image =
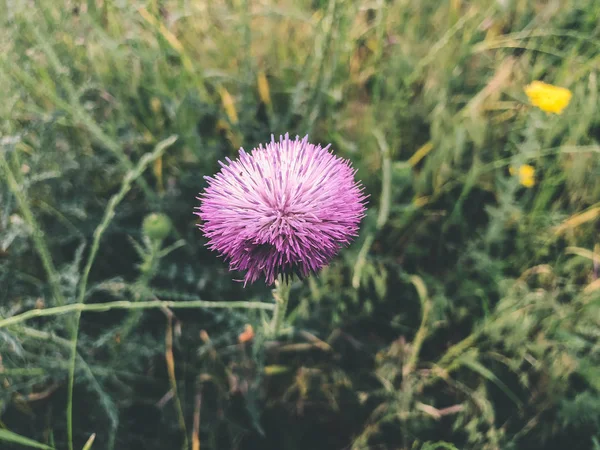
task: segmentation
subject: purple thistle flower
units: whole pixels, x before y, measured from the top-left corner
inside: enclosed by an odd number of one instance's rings
[[[348,161],[333,155],[329,150],[329,145],[324,148],[309,143],[308,138],[291,140],[287,134],[277,142],[274,140],[247,153],[242,148],[236,161],[226,157],[227,164],[219,162],[223,169],[213,177],[205,177],[209,185],[198,198],[201,202],[196,213],[204,223],[198,225],[208,239],[209,249],[215,250],[229,262],[230,270],[246,271],[244,283],[254,282],[263,274],[268,285],[272,285],[279,274],[305,277],[327,265],[343,245],[347,245],[357,235],[359,224],[365,213],[365,197],[362,185],[354,180],[355,170]]]

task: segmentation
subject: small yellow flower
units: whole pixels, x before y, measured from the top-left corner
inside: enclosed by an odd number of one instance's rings
[[[551,113],[561,114],[563,110],[567,107],[571,99],[572,95],[571,91],[565,88],[552,85],[539,81],[534,81],[525,87],[525,92],[531,103],[546,112]]]
[[[509,169],[510,174],[513,175],[517,174],[519,178],[520,184],[527,188],[532,188],[535,184],[535,168],[530,165],[525,164],[520,166],[516,170],[512,165]]]

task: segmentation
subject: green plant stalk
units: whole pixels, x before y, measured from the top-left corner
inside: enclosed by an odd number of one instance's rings
[[[389,147],[382,132],[377,129],[372,132],[378,143],[382,156],[382,188],[381,199],[378,218],[377,221],[377,231],[383,228],[387,222],[391,206],[392,169],[391,158]]]
[[[55,450],[54,447],[49,446],[33,440],[26,437],[13,432],[3,427],[4,428],[0,428],[0,441],[17,444],[17,445],[31,448],[35,448],[45,450]]]
[[[8,377],[13,376],[29,376],[34,377],[47,375],[48,371],[46,369],[39,367],[41,368],[3,368],[2,373],[3,375]]]
[[[382,157],[382,187],[379,211],[377,219],[375,231],[370,231],[366,236],[356,261],[353,272],[352,284],[353,288],[358,289],[360,285],[361,277],[368,253],[375,239],[376,234],[384,227],[388,219],[391,206],[392,168],[391,157],[388,145],[383,134],[378,130],[374,130],[373,133],[377,141],[381,151]]]
[[[289,300],[289,295],[291,287],[291,282],[285,280],[284,276],[282,275],[275,281],[275,289],[273,289],[273,296],[275,300],[274,310],[271,327],[274,339],[279,336],[285,317]]]
[[[427,293],[425,286],[420,277],[413,276],[411,278],[413,283],[417,289],[421,303],[422,313],[421,323],[412,344],[412,350],[408,360],[403,369],[403,376],[406,377],[412,373],[417,365],[420,351],[424,341],[428,333],[428,327],[429,317],[432,305]]]
[[[55,302],[59,306],[66,304],[66,300],[61,291],[59,283],[59,277],[53,262],[51,255],[44,238],[44,233],[38,225],[28,202],[12,171],[8,162],[5,158],[3,153],[0,152],[0,168],[4,174],[9,188],[15,197],[17,201],[26,223],[31,228],[34,245],[45,269]]]
[[[427,324],[429,318],[429,314],[431,309],[431,303],[427,300],[423,305],[423,311],[422,320],[419,328],[413,342],[413,349],[411,353],[410,358],[407,363],[406,368],[407,373],[412,372],[416,366],[421,348],[424,341],[428,333]]]
[[[62,315],[75,312],[79,313],[84,312],[104,312],[117,309],[131,310],[148,309],[159,309],[163,308],[176,309],[246,309],[273,310],[277,309],[275,304],[263,302],[231,301],[206,301],[202,300],[190,301],[167,301],[154,300],[141,302],[123,301],[119,301],[89,304],[77,303],[44,309],[33,309],[17,315],[0,320],[0,329],[21,323],[34,318],[54,316]]]
[[[124,178],[120,190],[110,200],[105,212],[102,220],[95,230],[92,244],[89,256],[80,281],[78,293],[77,303],[83,304],[85,300],[85,296],[89,274],[97,253],[102,236],[107,229],[115,215],[115,210],[118,205],[125,197],[131,188],[133,182],[139,178],[150,164],[162,155],[166,149],[176,141],[177,136],[172,136],[157,144],[153,152],[145,154],[140,160],[135,168],[127,173]],[[69,376],[68,391],[67,416],[67,424],[68,446],[69,450],[73,450],[72,418],[73,419],[72,411],[74,380],[77,350],[78,332],[81,315],[81,310],[78,310],[73,321],[72,334],[72,341]]]
[[[370,249],[375,238],[375,232],[369,232],[366,236],[360,251],[357,257],[354,267],[353,273],[352,284],[353,288],[358,289],[360,286],[362,272],[366,263],[367,257]]]
[[[408,449],[408,442],[406,438],[407,419],[410,413],[413,398],[416,391],[414,380],[413,373],[418,363],[420,351],[424,341],[427,336],[430,311],[432,306],[428,294],[426,286],[419,276],[411,276],[411,281],[417,291],[421,306],[422,313],[421,322],[412,344],[410,354],[402,370],[402,384],[401,389],[398,394],[402,412],[400,415],[401,426],[403,430],[403,434],[404,447]]]

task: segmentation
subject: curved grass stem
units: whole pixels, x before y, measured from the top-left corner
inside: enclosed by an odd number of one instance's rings
[[[159,309],[163,308],[178,309],[195,309],[210,308],[233,309],[252,309],[273,310],[277,307],[271,303],[259,302],[235,301],[205,301],[201,300],[191,301],[164,301],[154,300],[152,301],[133,302],[129,301],[119,301],[91,304],[77,303],[44,309],[33,309],[17,315],[0,320],[0,329],[21,323],[33,318],[39,317],[54,316],[66,314],[74,312],[103,312],[115,309],[137,310],[142,309]]]
[[[389,216],[392,198],[392,164],[389,146],[383,134],[380,130],[376,129],[373,133],[379,145],[382,157],[382,187],[379,212],[374,230],[370,231],[366,236],[356,261],[353,272],[352,283],[353,288],[358,289],[360,286],[363,269],[366,263],[369,252],[377,234],[386,224]]]
[[[418,292],[421,305],[422,315],[421,322],[412,344],[412,350],[408,359],[403,369],[403,376],[406,377],[414,371],[417,365],[419,358],[419,354],[423,344],[428,334],[429,318],[432,307],[431,301],[429,298],[426,287],[421,278],[417,276],[412,276],[411,281]]]
[[[90,252],[79,283],[78,290],[77,303],[84,304],[88,278],[100,245],[100,241],[104,233],[108,228],[115,215],[116,208],[125,197],[130,190],[134,182],[139,179],[150,164],[157,159],[177,140],[177,136],[173,135],[157,144],[153,151],[144,155],[135,167],[130,170],[125,176],[120,189],[110,200],[104,213],[103,219],[94,231],[93,239]],[[67,411],[67,423],[68,449],[73,450],[73,445],[72,422],[73,416],[72,411],[74,382],[78,335],[79,324],[81,315],[81,309],[75,309],[77,311],[72,324],[72,333],[71,340],[72,344],[69,375]]]

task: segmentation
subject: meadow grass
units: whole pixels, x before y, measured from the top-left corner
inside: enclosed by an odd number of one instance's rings
[[[600,3],[592,1],[467,0],[282,0],[45,1],[0,0],[0,385],[0,447],[70,449],[465,449],[600,449],[600,101]],[[371,198],[358,240],[320,274],[291,286],[288,314],[282,319],[269,289],[260,283],[244,288],[223,261],[207,250],[192,213],[207,176],[218,170],[218,161],[286,132],[326,144],[354,164]],[[524,88],[535,79],[570,89],[573,98],[561,114],[549,114],[530,104]],[[155,212],[168,219],[160,235],[143,220]]]

